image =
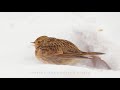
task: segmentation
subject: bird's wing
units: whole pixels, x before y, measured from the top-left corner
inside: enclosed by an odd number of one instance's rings
[[[79,55],[81,51],[78,49],[76,45],[75,46],[72,42],[65,40],[59,39],[56,41],[60,44],[62,51],[63,49],[63,54],[72,54],[79,53]]]
[[[83,58],[88,59],[92,59],[92,57],[82,55],[75,53],[77,54],[61,54],[57,55],[57,57],[68,58]]]
[[[40,47],[38,48],[40,48],[43,55],[49,55],[47,56],[52,55],[54,56],[55,55],[63,54],[63,52],[61,48],[59,48],[59,45],[57,43],[55,38],[48,38],[47,40],[43,40],[41,43]]]
[[[66,40],[58,39],[54,38],[50,38],[48,39],[43,41],[40,47],[41,50],[43,54],[52,55],[58,55],[61,54],[59,55],[66,54],[71,54],[76,53],[80,53],[80,50],[72,43]]]

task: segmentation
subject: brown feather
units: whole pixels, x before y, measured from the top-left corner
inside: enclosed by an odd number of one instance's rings
[[[62,64],[66,63],[66,62],[68,63],[69,58],[71,62],[72,60],[70,59],[75,58],[89,58],[89,57],[85,55],[99,55],[104,53],[96,52],[84,52],[78,49],[76,45],[75,45],[71,42],[66,40],[54,38],[52,37],[42,36],[38,38],[37,38],[34,43],[35,43],[36,52],[36,56],[39,60],[41,58],[46,61],[55,63],[56,64]],[[65,63],[65,57],[67,60]]]

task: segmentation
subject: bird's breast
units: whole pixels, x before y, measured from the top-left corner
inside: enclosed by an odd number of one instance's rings
[[[36,49],[35,51],[35,55],[39,60],[41,57],[41,53],[40,49]]]

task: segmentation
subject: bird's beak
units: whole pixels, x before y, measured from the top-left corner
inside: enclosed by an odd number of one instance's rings
[[[35,42],[29,42],[33,44],[33,46],[35,46]]]
[[[32,42],[30,43],[34,43],[36,42]]]

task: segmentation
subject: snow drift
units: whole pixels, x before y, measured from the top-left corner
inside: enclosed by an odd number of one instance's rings
[[[120,43],[118,40],[120,31],[119,33],[120,25],[119,27],[120,19],[120,13],[110,12],[112,13],[94,13],[81,13],[74,13],[70,12],[66,13],[57,13],[53,12],[45,13],[34,12],[29,13],[29,12],[24,13],[20,12],[19,13],[11,12],[6,13],[2,12],[0,14],[0,45],[1,43],[0,52],[0,77],[119,77],[120,61],[120,55],[119,51]],[[53,65],[45,65],[43,64],[35,58],[34,53],[34,48],[30,42],[34,41],[37,37],[42,36],[40,35],[45,35],[53,37],[66,39],[73,42],[75,44],[81,49],[85,51],[94,51],[105,52],[106,54],[99,57],[103,60],[112,68],[112,70],[108,70],[91,68],[80,65],[73,66]],[[81,74],[81,73],[85,73],[86,74]],[[83,62],[86,63],[88,62]],[[62,73],[59,72],[64,72]]]

